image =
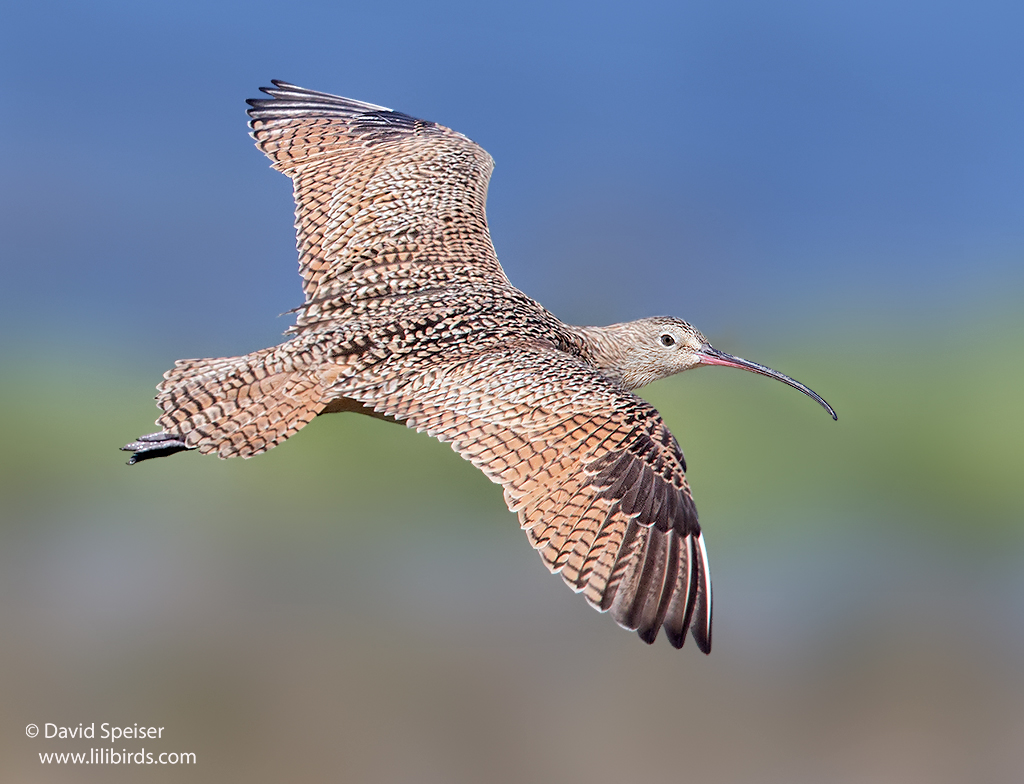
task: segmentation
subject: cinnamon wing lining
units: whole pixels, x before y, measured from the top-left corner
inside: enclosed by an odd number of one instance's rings
[[[686,479],[682,452],[655,409],[636,395],[616,387],[579,359],[550,348],[520,347],[510,351],[489,353],[401,379],[365,379],[356,387],[346,387],[343,393],[450,444],[504,489],[505,498],[546,565],[600,612],[609,612],[616,621],[651,643],[663,627],[672,646],[682,647],[688,628],[702,652],[710,651],[712,607],[707,557],[694,505]]]
[[[273,167],[293,179],[299,264],[307,304],[299,310],[298,326],[337,316],[344,317],[346,309],[365,297],[402,296],[424,289],[472,283],[509,284],[495,254],[486,223],[485,202],[493,161],[481,147],[451,129],[380,107],[274,81],[274,87],[261,89],[271,98],[249,100],[250,126],[258,147],[271,159]]]

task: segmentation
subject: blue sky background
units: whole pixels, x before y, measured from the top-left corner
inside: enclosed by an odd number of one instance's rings
[[[0,189],[1,319],[9,337],[72,330],[111,344],[188,342],[187,355],[248,350],[274,340],[287,323],[273,316],[299,304],[289,188],[246,138],[245,100],[273,77],[374,102],[449,125],[481,143],[498,161],[489,198],[489,219],[499,255],[514,282],[568,320],[598,322],[666,312],[686,317],[709,332],[783,327],[841,333],[853,319],[969,320],[996,303],[1005,308],[1024,292],[1024,53],[1020,4],[907,2],[517,3],[66,3],[10,4],[0,34],[0,62],[6,75],[0,141],[7,153]]]

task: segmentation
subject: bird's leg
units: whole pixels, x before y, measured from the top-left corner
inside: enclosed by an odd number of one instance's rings
[[[161,432],[142,436],[135,441],[121,447],[121,451],[128,451],[133,453],[128,464],[131,465],[143,460],[158,457],[162,457],[195,448],[187,446],[182,437],[175,434]]]

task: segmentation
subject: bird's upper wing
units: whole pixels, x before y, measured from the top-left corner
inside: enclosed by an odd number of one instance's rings
[[[486,223],[485,200],[493,160],[480,146],[448,128],[370,104],[312,91],[274,80],[274,87],[261,89],[271,98],[249,100],[252,135],[276,168],[293,179],[299,264],[307,303],[298,311],[298,326],[338,316],[362,301],[467,283],[509,284],[495,254]]]
[[[689,627],[700,649],[708,653],[711,643],[711,590],[706,551],[685,472],[683,453],[656,410],[640,397],[616,387],[583,361],[554,349],[531,344],[439,365],[424,373],[399,377],[364,378],[343,393],[446,442],[504,488],[505,499],[547,565],[601,612],[610,611],[616,621],[651,643],[663,625],[672,646],[681,647]]]

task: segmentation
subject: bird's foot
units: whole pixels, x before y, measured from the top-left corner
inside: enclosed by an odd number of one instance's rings
[[[181,451],[185,451],[194,448],[187,446],[182,437],[174,434],[162,432],[141,436],[135,441],[119,448],[123,451],[128,451],[133,453],[128,463],[130,465],[148,459],[167,456]]]

